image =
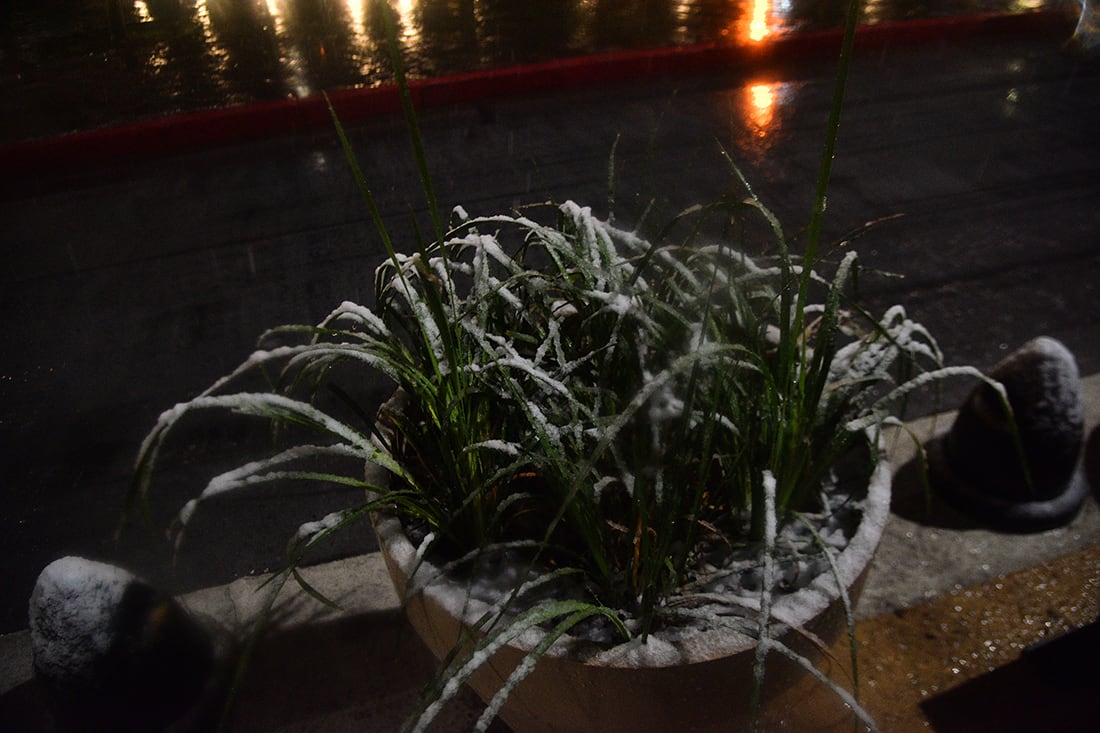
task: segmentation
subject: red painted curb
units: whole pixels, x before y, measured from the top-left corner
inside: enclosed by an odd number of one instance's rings
[[[114,161],[158,155],[315,129],[332,123],[322,96],[317,95],[305,98],[255,103],[0,145],[0,169],[5,170],[6,189],[19,177],[45,169],[69,171]],[[409,86],[415,105],[421,109],[546,90],[625,81],[656,74],[677,74],[749,67],[839,52],[841,29],[823,31],[788,34],[761,46],[707,45],[605,53],[541,63],[413,81]],[[910,21],[863,26],[857,30],[856,47],[869,48],[985,36],[1067,31],[1067,16],[1059,10],[1039,10],[1020,13],[979,15]],[[400,101],[395,86],[339,90],[329,95],[342,121],[351,122],[400,110]]]

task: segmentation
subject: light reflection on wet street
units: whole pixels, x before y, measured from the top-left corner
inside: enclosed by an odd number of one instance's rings
[[[385,42],[386,13],[391,14],[411,77],[432,77],[618,50],[719,43],[760,44],[788,32],[838,27],[846,4],[841,0],[551,0],[533,3],[522,0],[132,0],[85,0],[76,2],[10,0],[0,14],[0,143],[176,113],[274,99],[299,98],[335,89],[377,85],[392,80]],[[865,0],[862,21],[869,24],[958,14],[962,8],[949,0]],[[1063,6],[1062,0],[970,0],[965,13],[1014,12]]]

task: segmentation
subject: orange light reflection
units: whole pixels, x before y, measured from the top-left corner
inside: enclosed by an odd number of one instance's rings
[[[745,107],[746,115],[755,135],[759,137],[766,137],[773,120],[775,109],[777,84],[759,83],[747,87],[747,103]]]
[[[735,113],[740,117],[741,123],[735,127],[734,146],[749,159],[762,159],[780,139],[785,106],[790,102],[792,90],[788,83],[777,81],[773,82],[759,81],[740,88],[731,99]]]
[[[768,14],[771,9],[771,0],[753,0],[750,12],[750,17],[747,35],[748,40],[753,43],[759,43],[769,36],[771,32],[767,22]]]

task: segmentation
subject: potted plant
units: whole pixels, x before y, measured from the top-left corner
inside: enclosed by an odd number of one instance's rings
[[[317,326],[281,326],[261,336],[259,350],[203,394],[164,413],[140,449],[132,497],[144,500],[162,443],[184,415],[207,408],[260,416],[293,430],[290,446],[216,477],[178,514],[181,530],[203,499],[242,487],[291,478],[359,485],[369,494],[364,504],[304,525],[290,547],[285,581],[308,548],[358,519],[371,515],[398,590],[424,640],[442,659],[442,673],[409,726],[418,731],[467,680],[488,702],[481,729],[498,713],[517,730],[714,729],[757,717],[773,656],[814,674],[815,647],[852,627],[851,606],[889,510],[889,470],[881,459],[880,432],[906,394],[933,379],[974,370],[944,367],[934,339],[897,305],[874,317],[853,298],[857,256],[850,252],[827,274],[817,267],[816,249],[854,20],[852,13],[806,250],[792,255],[779,223],[741,178],[745,193],[690,210],[652,238],[617,228],[572,201],[547,207],[542,214],[472,216],[457,206],[446,225],[438,214],[398,57],[394,57],[435,231],[434,241],[404,253],[390,239],[338,120],[336,125],[389,257],[376,274],[374,307],[344,302]],[[394,397],[374,416],[360,408],[336,382],[351,366],[383,374],[395,383]],[[698,234],[717,221],[719,230],[767,231],[773,246],[750,258],[742,242]],[[237,381],[259,373],[270,377],[270,390],[234,391]],[[734,700],[721,692],[742,671],[747,677]],[[854,696],[826,681],[843,701],[858,709]],[[643,693],[636,704],[616,697],[628,690]]]
[[[749,717],[757,649],[804,650],[799,633],[835,639],[889,513],[889,469],[879,458],[877,429],[894,392],[893,367],[940,360],[931,338],[898,308],[860,327],[839,308],[854,256],[844,258],[821,306],[786,312],[780,283],[799,280],[787,256],[763,262],[722,244],[652,244],[595,218],[589,210],[566,201],[554,227],[507,215],[461,220],[426,261],[404,258],[383,277],[382,310],[403,325],[439,289],[440,326],[460,324],[448,337],[431,335],[416,361],[443,364],[430,389],[456,375],[462,399],[434,405],[406,384],[380,412],[378,439],[402,472],[373,463],[366,480],[381,500],[395,489],[418,495],[425,476],[442,488],[459,485],[441,519],[416,519],[401,503],[374,515],[380,543],[413,625],[441,660],[472,631],[470,647],[450,661],[443,697],[466,679],[517,730],[598,731],[655,729],[714,730]],[[446,453],[447,426],[432,424],[426,413],[451,414],[457,409],[478,418]],[[743,700],[718,693],[741,675]],[[460,344],[462,357],[453,360],[442,345],[449,338]],[[449,293],[461,274],[469,278],[468,290]],[[739,213],[764,211],[736,201]],[[456,529],[451,520],[465,513],[470,519]],[[476,469],[474,479],[454,474]],[[799,337],[782,332],[786,321]]]

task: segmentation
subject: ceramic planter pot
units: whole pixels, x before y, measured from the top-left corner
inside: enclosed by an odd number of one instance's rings
[[[581,661],[569,650],[578,648],[568,643],[556,644],[512,694],[499,716],[517,733],[635,733],[640,730],[731,731],[748,729],[755,640],[731,630],[712,630],[676,643],[676,662],[635,662],[612,650]],[[399,518],[381,513],[373,518],[381,551],[412,626],[436,657],[442,659],[452,650],[466,625],[447,601],[448,593],[436,583],[409,593],[409,576],[416,564],[416,550],[406,536]],[[880,460],[871,478],[863,517],[849,545],[837,556],[839,578],[855,602],[889,514],[891,474],[887,461]],[[846,618],[833,574],[825,572],[795,594],[774,599],[774,615],[793,628],[807,631],[829,645],[845,632]],[[501,650],[471,678],[470,684],[483,700],[489,700],[528,651],[537,643],[537,634],[527,634]],[[781,699],[805,673],[775,653],[769,656],[764,691],[765,706],[774,711],[789,705]],[[788,630],[780,640],[801,654],[820,661],[821,656],[806,634]],[[485,608],[472,601],[465,619],[476,619]],[[368,480],[385,482],[381,469],[369,468]],[[789,704],[804,707],[805,689]],[[830,692],[823,699],[835,700]]]

